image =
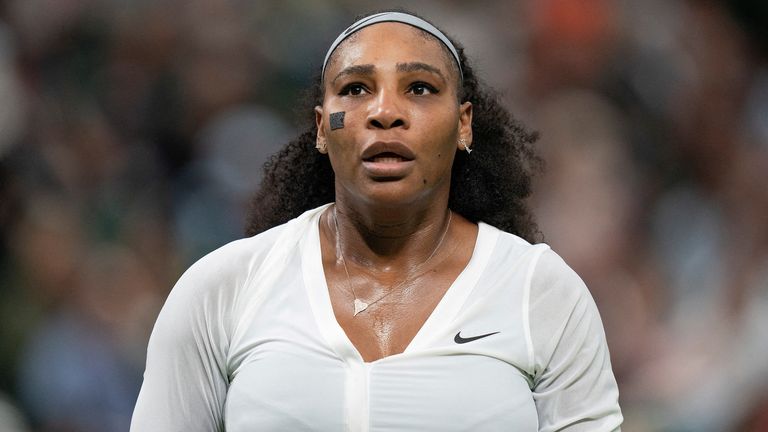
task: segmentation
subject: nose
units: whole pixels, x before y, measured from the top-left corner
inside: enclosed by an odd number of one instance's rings
[[[399,104],[396,95],[389,91],[381,90],[373,101],[367,120],[367,127],[373,129],[389,129],[398,127],[407,128],[408,124],[406,116]]]

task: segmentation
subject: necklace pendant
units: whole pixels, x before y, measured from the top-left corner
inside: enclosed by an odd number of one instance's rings
[[[354,301],[354,311],[353,316],[357,316],[357,315],[365,310],[369,307],[369,304],[359,299],[355,298]]]

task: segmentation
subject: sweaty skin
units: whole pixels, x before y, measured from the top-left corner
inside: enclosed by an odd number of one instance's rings
[[[456,213],[448,226],[448,202],[452,164],[461,138],[471,143],[472,103],[458,101],[458,70],[440,42],[403,23],[379,23],[363,29],[339,46],[329,61],[325,76],[323,105],[315,108],[319,143],[325,144],[335,175],[337,221],[329,210],[321,220],[321,247],[330,297],[337,320],[366,362],[402,352],[470,259],[478,227]],[[357,316],[353,315],[355,297],[372,305]],[[345,127],[334,130],[332,116],[344,112]],[[348,275],[338,258],[337,237],[348,267]],[[434,250],[434,256],[425,267],[421,265]],[[437,246],[443,232],[447,234],[439,250]],[[372,303],[386,294],[381,302]]]

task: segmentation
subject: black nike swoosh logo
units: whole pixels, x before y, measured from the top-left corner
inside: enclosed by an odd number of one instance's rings
[[[465,338],[460,335],[461,331],[459,331],[455,336],[454,341],[458,344],[462,344],[474,341],[483,338],[500,333],[499,331],[476,336]]]

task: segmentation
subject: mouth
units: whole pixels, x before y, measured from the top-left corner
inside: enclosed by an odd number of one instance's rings
[[[376,142],[366,147],[363,152],[361,157],[364,162],[386,162],[393,163],[411,161],[415,159],[415,155],[409,147],[403,143],[395,141],[389,142]]]
[[[365,170],[373,179],[382,180],[394,180],[405,177],[412,169],[415,156],[413,152],[405,144],[398,142],[377,142],[365,148],[362,157],[362,163]]]
[[[410,159],[404,157],[396,153],[390,152],[383,152],[364,159],[362,160],[365,162],[391,164],[409,161]]]

